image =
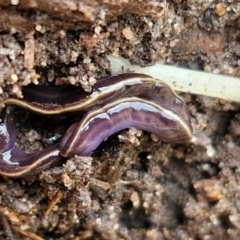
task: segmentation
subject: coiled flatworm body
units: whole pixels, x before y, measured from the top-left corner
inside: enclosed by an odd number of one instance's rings
[[[103,78],[98,80],[91,93],[86,93],[78,87],[70,86],[52,87],[31,85],[23,88],[24,99],[10,98],[4,101],[5,105],[17,105],[40,114],[52,115],[57,114],[63,114],[69,112],[80,112],[85,114],[82,119],[71,126],[64,135],[59,143],[36,153],[28,154],[15,148],[16,131],[14,121],[9,114],[2,114],[0,125],[0,174],[12,177],[19,177],[34,174],[61,161],[63,157],[70,157],[74,155],[88,155],[99,146],[100,143],[113,134],[129,127],[135,127],[157,135],[159,139],[165,142],[172,142],[185,141],[190,139],[192,135],[192,130],[189,121],[189,116],[186,105],[182,99],[166,84],[160,80],[156,80],[147,75],[134,73],[127,73]]]

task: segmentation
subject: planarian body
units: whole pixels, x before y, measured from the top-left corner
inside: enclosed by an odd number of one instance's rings
[[[186,105],[182,99],[167,85],[163,82],[152,78],[143,74],[128,73],[103,78],[98,81],[94,87],[91,93],[85,93],[78,87],[68,86],[62,87],[28,86],[23,88],[24,99],[10,98],[4,101],[5,105],[17,105],[21,107],[26,108],[37,113],[50,115],[57,114],[63,114],[69,112],[77,112],[86,113],[80,121],[73,124],[64,135],[59,143],[36,153],[28,154],[17,149],[14,145],[16,137],[16,131],[14,121],[9,114],[2,114],[0,125],[0,174],[12,177],[20,177],[37,173],[46,168],[62,161],[63,157],[67,158],[76,155],[88,155],[99,146],[100,143],[113,134],[129,127],[135,127],[157,135],[159,139],[165,142],[172,142],[185,141],[190,139],[192,135],[192,130],[189,121],[189,116]]]

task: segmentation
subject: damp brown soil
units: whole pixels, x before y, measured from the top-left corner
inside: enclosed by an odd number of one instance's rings
[[[66,160],[63,164],[46,170],[37,175],[20,179],[0,177],[0,239],[114,239],[126,239],[173,240],[197,239],[202,240],[213,239],[237,239],[240,233],[239,202],[240,189],[238,185],[240,181],[240,105],[221,100],[187,94],[181,94],[187,104],[191,117],[191,122],[197,142],[187,142],[168,144],[158,141],[145,132],[136,136],[133,144],[126,136],[130,134],[128,130],[113,135],[100,145],[90,157],[77,156]],[[0,85],[1,101],[11,95],[21,97],[21,86],[33,83],[48,85],[71,84],[81,86],[88,92],[99,77],[111,74],[107,54],[120,55],[141,66],[150,65],[159,60],[165,63],[203,71],[239,76],[239,57],[240,53],[239,32],[239,19],[240,5],[233,3],[215,3],[211,1],[163,1],[148,1],[148,5],[135,1],[75,1],[55,1],[53,5],[40,0],[32,1],[23,1],[15,6],[16,1],[0,1]],[[73,115],[51,117],[38,115],[18,108],[11,108],[15,116],[18,130],[16,144],[19,148],[28,152],[37,151],[57,142],[72,122],[77,121],[79,116]]]

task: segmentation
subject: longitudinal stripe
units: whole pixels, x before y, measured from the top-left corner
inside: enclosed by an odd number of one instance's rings
[[[151,101],[134,97],[127,98],[119,99],[102,107],[102,108],[94,110],[85,115],[85,117],[79,122],[72,125],[61,140],[60,145],[60,151],[63,156],[68,157],[75,155],[88,155],[105,139],[117,132],[126,128],[135,127],[152,133],[158,136],[163,142],[172,142],[188,140],[192,137],[192,130],[190,124],[176,113],[168,109],[163,107],[156,103]]]
[[[59,151],[58,145],[55,145],[36,153],[34,153],[28,154],[17,149],[12,149],[6,157],[7,152],[0,154],[0,174],[4,176],[13,177],[19,177],[31,175],[38,173],[45,169],[58,163],[61,162],[62,158]]]
[[[67,131],[64,135],[59,145],[54,145],[35,153],[29,154],[15,148],[16,131],[14,121],[7,112],[1,116],[0,129],[0,174],[5,176],[14,177],[20,177],[37,173],[46,168],[60,162],[62,157],[70,157],[74,155],[89,155],[98,147],[100,143],[113,134],[126,128],[133,127],[147,131],[156,135],[164,142],[173,142],[189,140],[192,136],[192,130],[189,121],[189,116],[186,105],[182,99],[166,84],[162,81],[156,80],[146,75],[134,73],[127,73],[100,79],[89,94],[77,87],[70,86],[62,87],[56,87],[30,86],[23,89],[24,95],[23,99],[10,98],[4,101],[5,105],[13,104],[41,114],[49,115],[77,111],[81,111],[86,112],[85,116],[78,122],[74,123]]]
[[[143,74],[133,73],[127,73],[103,78],[95,84],[91,93],[84,92],[80,87],[68,86],[55,87],[39,86],[31,86],[23,87],[24,99],[9,98],[4,101],[5,106],[11,104],[26,108],[37,113],[50,115],[81,111],[86,112],[96,107],[100,107],[110,102],[121,98],[134,96],[154,101],[165,107],[173,110],[188,121],[189,117],[184,101],[164,82]]]

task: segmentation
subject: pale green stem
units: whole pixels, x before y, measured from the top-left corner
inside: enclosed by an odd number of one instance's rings
[[[157,79],[161,79],[168,84],[173,87],[174,90],[196,94],[223,99],[230,101],[240,102],[240,79],[228,76],[220,75],[198,71],[191,70],[157,63],[153,66],[143,68],[139,66],[130,64],[129,61],[121,57],[116,57],[108,55],[107,57],[111,64],[111,70],[113,74],[121,73],[124,70],[147,74]]]

